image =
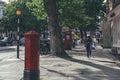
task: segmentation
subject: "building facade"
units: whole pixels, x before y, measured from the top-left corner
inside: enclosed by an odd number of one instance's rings
[[[110,8],[110,10],[107,16],[107,22],[109,23],[110,31],[111,35],[110,33],[111,37],[111,46],[114,48],[116,48],[117,52],[120,53],[120,0],[109,0],[109,2],[111,6],[109,6]]]

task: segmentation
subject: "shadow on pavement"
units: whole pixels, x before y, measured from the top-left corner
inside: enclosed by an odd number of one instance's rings
[[[99,62],[111,63],[115,64],[114,63],[116,62],[112,61],[105,61],[103,60],[91,59]]]
[[[47,68],[41,66],[41,68],[43,68],[47,70],[48,72],[59,75],[64,77],[73,78],[69,80],[120,80],[119,77],[120,69],[104,65],[105,64],[98,64],[94,62],[99,62],[103,63],[101,62],[108,64],[114,64],[114,62],[110,60],[111,61],[105,60],[110,58],[108,55],[107,57],[108,53],[107,54],[100,49],[99,50],[95,50],[94,49],[93,54],[96,58],[93,59],[88,60],[84,60],[78,59],[74,57],[75,58],[71,57],[67,58],[63,57],[65,58],[60,57],[63,59],[69,61],[73,63],[81,64],[87,66],[84,68],[75,68],[73,71],[77,72],[76,76],[74,73],[74,75],[70,74],[66,74],[66,73],[55,70]],[[79,57],[80,56],[86,56],[86,51],[82,50],[68,50],[67,52],[70,56],[74,56],[75,55]],[[96,69],[99,71],[93,71],[89,68],[91,67]],[[101,58],[100,60],[98,59],[97,58]],[[103,58],[105,59],[102,60],[102,58]],[[87,59],[86,57],[85,59]]]
[[[44,67],[40,67],[43,68],[52,73],[54,73],[64,77],[69,77],[67,78],[71,77],[75,79],[73,80],[82,80],[82,79],[76,76],[72,75],[68,75],[64,73],[56,71],[57,70],[52,70]]]
[[[93,63],[92,64],[92,59],[91,62],[77,59],[70,57],[72,58],[63,58],[66,60],[70,61],[81,64],[88,66],[90,66],[101,70],[104,74],[105,75],[107,75],[107,77],[106,79],[106,77],[104,77],[104,79],[108,80],[110,79],[107,79],[108,77],[114,76],[113,77],[117,75],[116,74],[119,74],[120,73],[120,69],[111,68],[106,66],[101,65]],[[103,79],[98,79],[100,78],[96,79],[89,79],[92,77],[88,77],[89,80],[103,80]],[[117,73],[114,75],[112,74],[111,75],[111,71],[113,73]],[[80,70],[75,70],[80,72],[82,71]],[[110,62],[108,63],[112,63],[114,62]],[[107,61],[102,61],[105,62]],[[112,80],[114,80],[113,78]],[[90,72],[90,74],[91,74],[91,73]]]
[[[91,59],[87,61],[86,60],[82,60],[70,57],[68,58],[63,57],[65,58],[62,58],[62,59],[76,63],[81,64],[92,67],[99,70],[100,71],[91,71],[91,69],[87,68],[81,69],[83,68],[78,68],[74,70],[74,71],[78,73],[77,75],[67,74],[63,72],[60,72],[56,70],[46,68],[41,66],[41,68],[43,68],[47,70],[48,72],[59,75],[65,77],[72,78],[72,80],[119,80],[118,76],[119,76],[118,74],[120,73],[120,69],[114,68],[99,64],[92,62],[93,61],[100,62],[104,62],[108,64],[110,64],[108,63],[114,64],[114,62],[105,60],[98,60],[94,58],[95,59]],[[81,52],[78,50],[74,50],[74,51],[69,54],[71,55],[75,55],[79,56],[84,55],[85,57],[86,53],[87,52]],[[95,51],[93,52],[97,55],[95,55],[95,57],[110,58],[105,56],[100,56],[96,54],[96,53],[96,51]],[[102,52],[101,51],[97,51],[98,52]],[[71,51],[66,52],[68,53]],[[102,55],[101,53],[100,55]]]
[[[97,50],[92,50],[92,56],[94,57],[105,58],[107,57],[105,56],[109,57],[107,56],[109,54],[111,58],[112,55],[109,53],[107,53],[107,55],[106,54],[107,51],[105,52],[104,53],[102,49],[95,49]],[[87,56],[87,54],[86,50],[66,50],[66,51],[69,55],[70,56],[76,55],[79,56]],[[103,54],[104,54],[104,55],[103,56]]]

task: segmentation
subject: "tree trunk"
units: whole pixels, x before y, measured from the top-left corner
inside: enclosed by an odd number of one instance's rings
[[[46,12],[47,12],[47,15],[48,19],[47,17],[48,24],[48,28],[50,32],[50,53],[54,55],[54,56],[58,56],[63,57],[64,56],[68,56],[64,49],[63,39],[62,38],[61,29],[58,23],[58,19],[57,8],[56,4],[57,0],[44,0],[44,4]]]

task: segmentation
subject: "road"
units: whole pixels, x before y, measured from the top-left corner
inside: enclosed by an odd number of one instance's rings
[[[17,57],[17,55],[16,46],[8,46],[4,47],[0,47],[0,80],[20,80],[23,76],[24,64],[22,60],[20,59],[15,58]],[[22,47],[20,47],[20,57],[22,58],[24,57],[22,57],[24,48]]]

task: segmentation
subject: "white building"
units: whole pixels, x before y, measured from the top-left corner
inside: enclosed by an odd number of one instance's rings
[[[0,0],[0,21],[3,17],[4,13],[4,9],[2,5],[10,2],[11,2],[16,0]]]
[[[0,0],[1,3],[1,1],[7,3],[8,3],[16,0]]]
[[[5,2],[4,1],[0,1],[0,21],[2,19],[4,12],[3,4],[5,4]]]
[[[8,0],[0,0],[0,2],[8,3],[10,1]]]

